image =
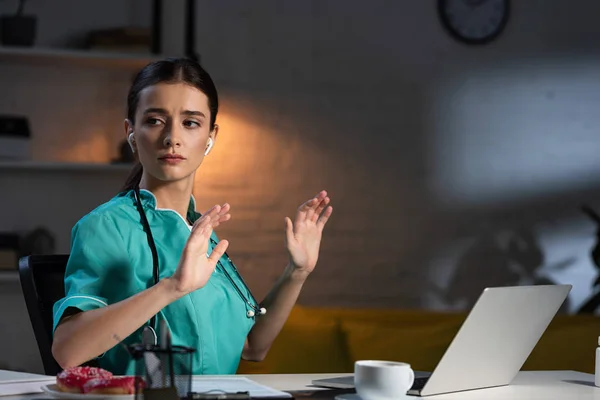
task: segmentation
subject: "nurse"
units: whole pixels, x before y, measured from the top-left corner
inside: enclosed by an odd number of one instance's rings
[[[203,214],[198,213],[192,193],[195,173],[215,145],[218,135],[218,100],[217,91],[209,74],[196,62],[188,59],[167,59],[150,64],[137,73],[127,98],[128,111],[124,126],[126,136],[139,161],[123,190],[79,220],[72,230],[71,249],[65,276],[65,297],[54,305],[54,322],[53,355],[62,368],[77,366],[92,360],[115,374],[135,374],[134,365],[128,353],[114,338],[121,338],[125,344],[161,341],[159,325],[163,320],[171,331],[173,344],[194,347],[193,374],[234,374],[241,359],[256,361],[262,360],[287,319],[305,281],[316,266],[323,228],[333,211],[327,193],[322,191],[299,207],[293,221],[286,216],[284,240],[289,256],[289,261],[280,278],[262,302],[257,303],[226,253],[228,242],[217,238],[213,230],[230,219],[230,204],[215,205]]]

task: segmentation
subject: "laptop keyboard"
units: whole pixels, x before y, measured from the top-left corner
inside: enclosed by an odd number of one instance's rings
[[[426,377],[419,377],[414,379],[414,382],[410,390],[422,390],[429,378],[428,376]]]

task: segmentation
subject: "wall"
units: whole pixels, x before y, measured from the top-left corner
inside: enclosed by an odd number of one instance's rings
[[[36,161],[47,162],[61,161],[107,163],[118,156],[118,145],[124,138],[123,125],[125,96],[133,70],[124,64],[111,67],[46,63],[20,63],[3,57],[0,63],[0,86],[4,94],[0,98],[0,113],[23,115],[29,118],[31,133],[31,158]],[[6,167],[0,164],[0,231],[27,233],[38,227],[48,228],[55,236],[57,253],[68,252],[71,226],[83,215],[115,193],[127,176],[128,167],[98,168],[56,167],[51,169]],[[80,47],[88,30],[130,25],[147,26],[149,22],[148,4],[140,6],[139,1],[81,2],[63,0],[50,2],[27,2],[26,12],[35,14],[39,21],[36,45],[43,48]],[[0,273],[0,369],[10,369],[43,372],[37,347],[16,274]],[[4,1],[0,3],[0,14],[11,12],[15,2]]]
[[[202,60],[217,82],[222,97],[218,143],[198,175],[195,193],[201,210],[225,201],[231,202],[233,219],[219,230],[219,235],[230,240],[230,254],[258,298],[265,294],[284,267],[283,218],[322,188],[330,191],[335,211],[326,229],[319,265],[302,292],[300,303],[309,305],[465,309],[484,286],[554,281],[575,285],[565,310],[572,312],[589,294],[595,272],[588,253],[594,243],[595,226],[577,210],[583,201],[600,209],[597,182],[598,72],[595,47],[600,31],[594,19],[600,5],[592,1],[579,1],[576,8],[561,1],[531,0],[516,2],[505,34],[488,46],[474,49],[455,42],[440,27],[433,0],[382,1],[368,8],[360,1],[248,2],[233,0],[224,3],[198,0],[197,48]],[[123,97],[129,71],[64,69],[1,66],[0,83],[5,90],[27,89],[0,99],[0,110],[29,113],[37,133],[33,143],[35,157],[42,160],[105,161],[113,157],[121,137]],[[129,2],[121,11],[95,10],[82,27],[144,21]],[[110,193],[121,177],[113,176],[100,192],[88,194],[77,209],[64,205],[66,221],[70,221]],[[55,22],[43,38],[45,45],[69,44],[70,21],[61,33]],[[0,366],[36,370],[40,364],[12,358],[0,359]],[[165,34],[166,53],[173,54],[179,44],[173,32]],[[1,331],[14,339],[0,341],[13,348],[27,345],[3,326]],[[69,239],[65,221],[57,233],[62,250]],[[26,196],[28,208],[37,206],[37,196]],[[64,2],[65,7],[77,8],[76,2]],[[50,7],[41,1],[31,6]],[[63,191],[49,184],[46,190]]]
[[[506,32],[495,43],[479,48],[466,47],[452,40],[440,26],[433,1],[403,1],[382,1],[368,8],[360,1],[250,2],[199,2],[198,48],[205,65],[217,80],[224,102],[220,136],[214,155],[200,175],[197,196],[204,207],[229,200],[234,217],[220,232],[231,241],[231,252],[252,287],[261,297],[268,289],[284,266],[282,219],[321,188],[330,190],[335,212],[326,229],[319,266],[305,286],[299,302],[314,305],[455,308],[469,307],[484,286],[552,282],[571,283],[575,286],[564,311],[573,311],[589,294],[595,271],[588,255],[594,242],[595,226],[577,209],[583,201],[597,207],[598,83],[599,71],[595,43],[600,32],[593,20],[600,6],[592,1],[581,1],[574,8],[559,1],[515,1]]]

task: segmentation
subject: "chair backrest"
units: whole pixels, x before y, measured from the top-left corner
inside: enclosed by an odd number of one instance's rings
[[[32,326],[40,353],[46,375],[55,375],[62,370],[52,355],[53,325],[53,307],[54,303],[64,297],[64,276],[69,255],[59,254],[57,255],[33,255],[22,257],[19,261],[19,272],[21,285]]]

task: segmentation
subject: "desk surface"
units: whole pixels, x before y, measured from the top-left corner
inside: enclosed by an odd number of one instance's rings
[[[507,386],[424,397],[428,399],[451,400],[479,400],[483,398],[488,400],[501,399],[529,400],[534,399],[556,400],[569,399],[593,399],[600,400],[600,388],[594,386],[594,375],[571,371],[525,371],[519,373],[513,382]],[[309,385],[313,379],[346,375],[346,374],[275,374],[271,375],[244,375],[257,382],[283,391],[303,391],[322,390]],[[46,394],[32,394],[26,395],[0,397],[0,400],[51,400]],[[0,370],[0,381],[9,379],[9,372]],[[11,373],[10,379],[19,379],[19,374]],[[22,378],[31,377],[24,374]]]

